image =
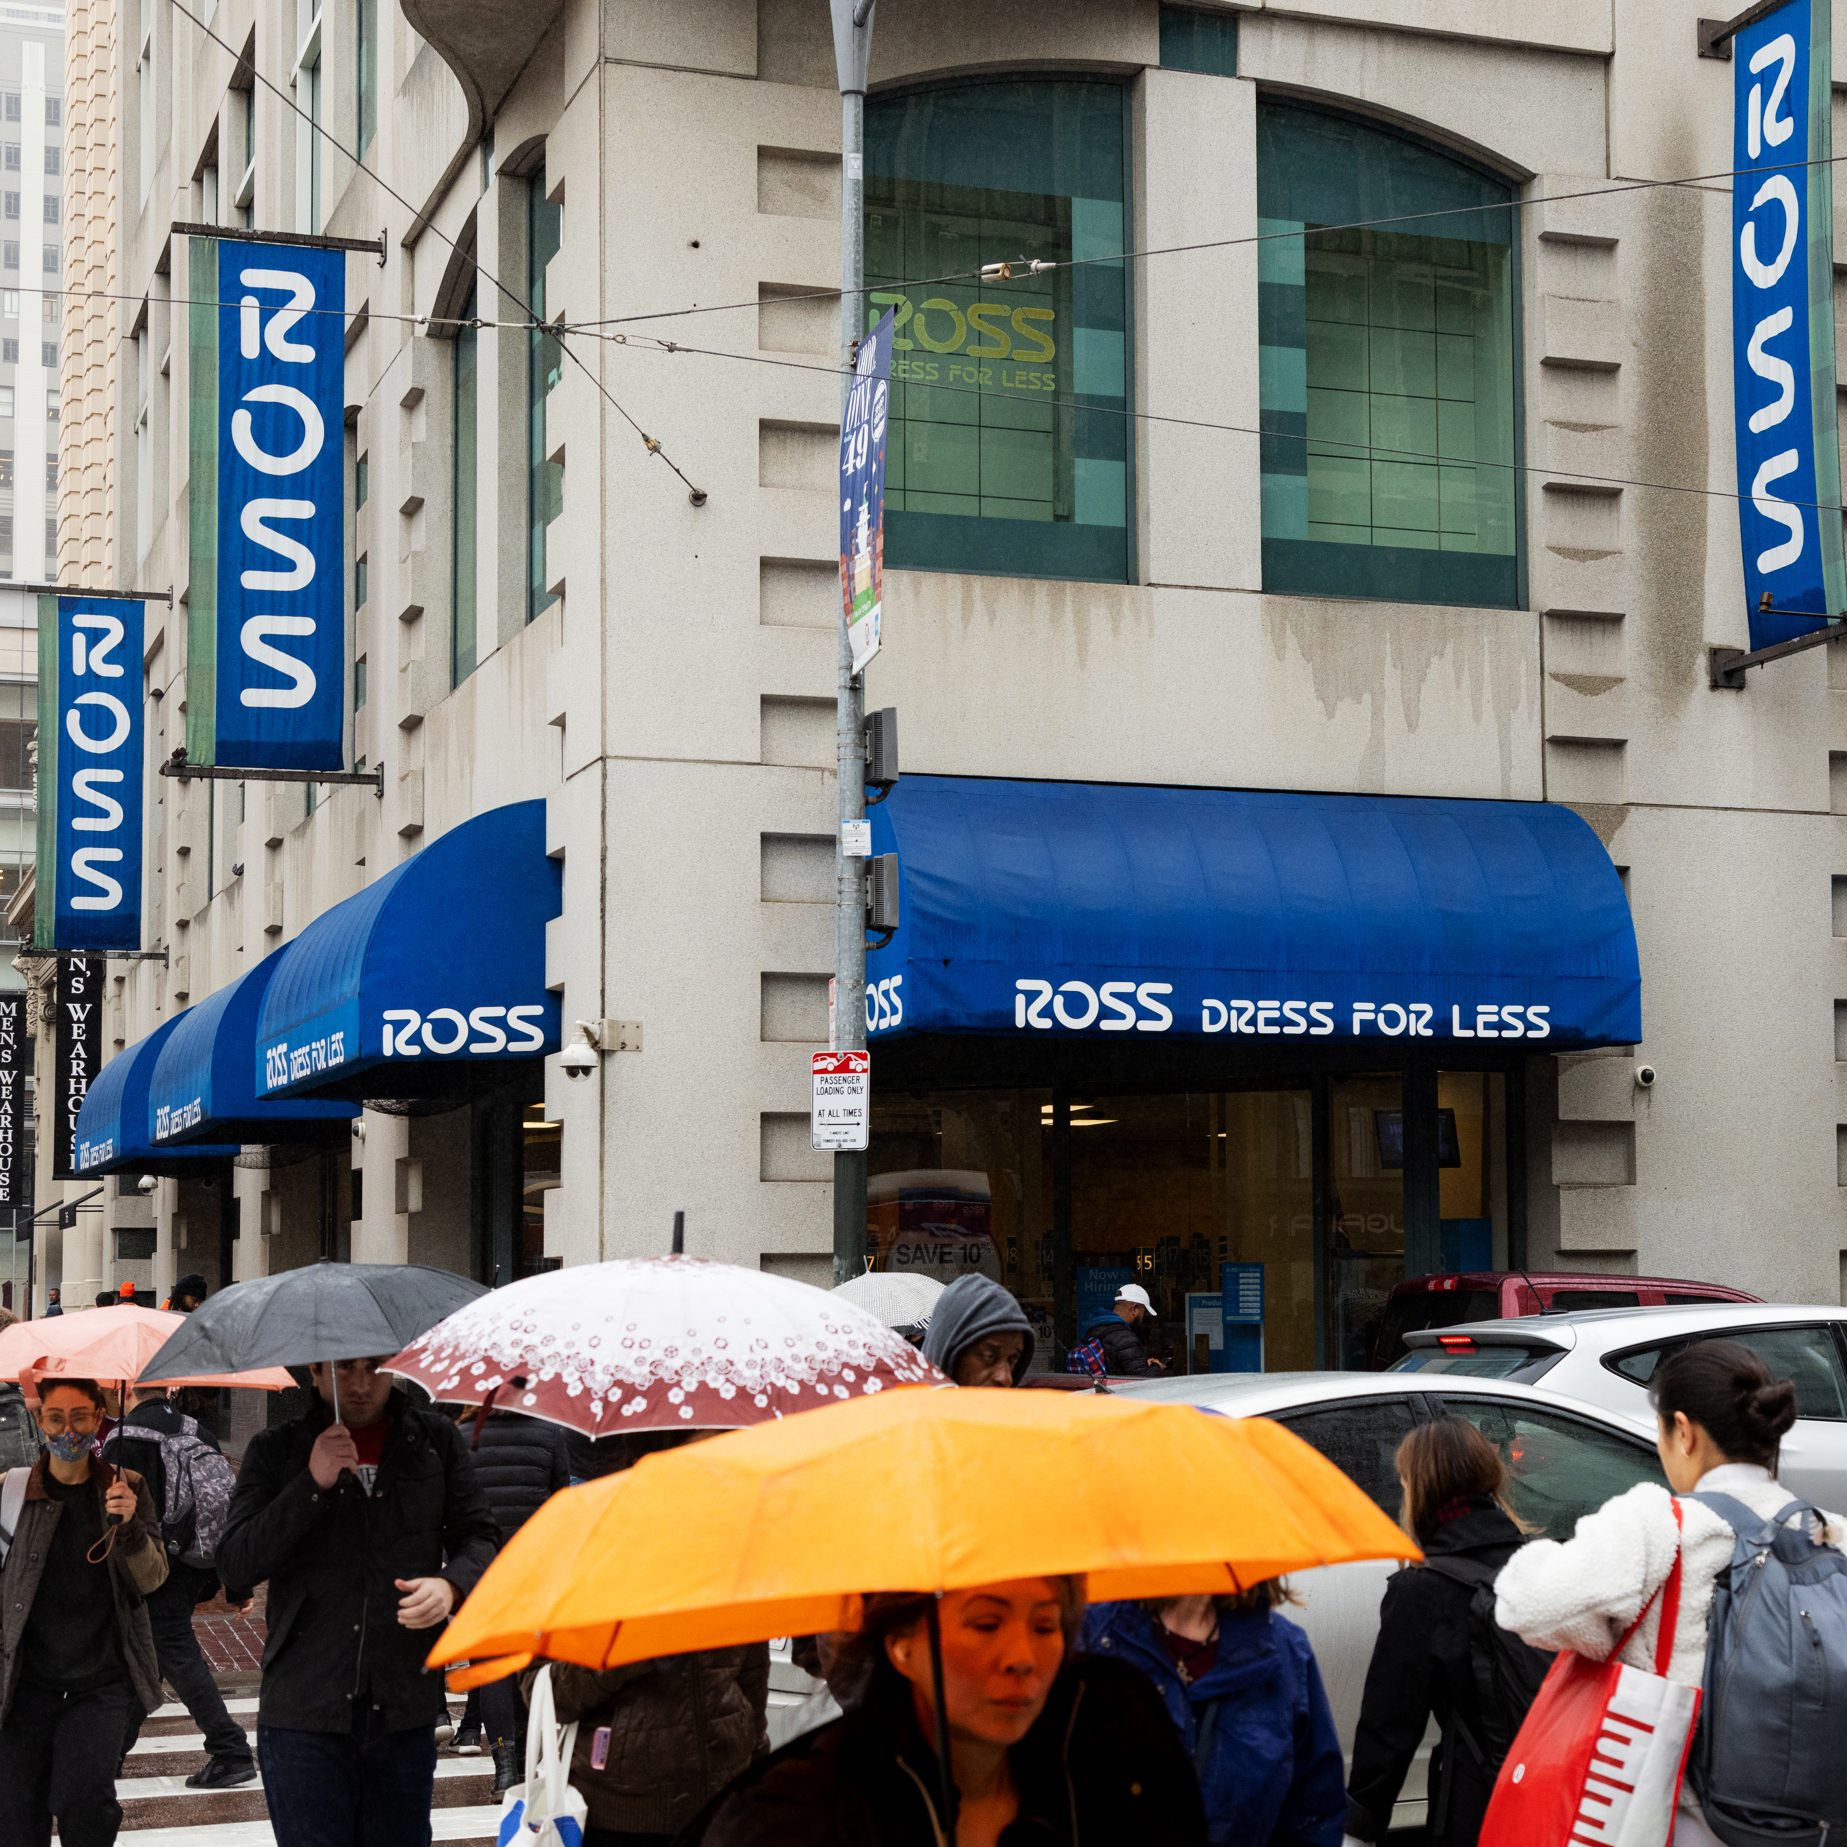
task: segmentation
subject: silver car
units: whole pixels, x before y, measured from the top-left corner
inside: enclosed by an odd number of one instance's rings
[[[1578,1518],[1642,1480],[1660,1480],[1651,1439],[1630,1421],[1591,1406],[1569,1404],[1519,1383],[1491,1377],[1411,1371],[1390,1373],[1201,1374],[1144,1381],[1111,1381],[1111,1391],[1200,1404],[1224,1415],[1272,1417],[1331,1459],[1395,1519],[1400,1495],[1392,1459],[1400,1442],[1418,1423],[1447,1414],[1464,1417],[1481,1429],[1507,1461],[1514,1512],[1547,1537],[1568,1538]],[[1303,1605],[1287,1612],[1310,1636],[1349,1762],[1385,1584],[1396,1565],[1379,1561],[1296,1572],[1289,1581]],[[1393,1815],[1395,1828],[1419,1827],[1424,1821],[1426,1770],[1431,1732]],[[1142,1490],[1152,1494],[1184,1492],[1184,1485],[1146,1482]]]
[[[1494,1378],[1527,1384],[1547,1395],[1598,1406],[1652,1439],[1657,1424],[1647,1396],[1648,1384],[1664,1360],[1699,1339],[1722,1338],[1738,1341],[1760,1355],[1774,1376],[1794,1381],[1799,1419],[1782,1445],[1779,1474],[1794,1492],[1831,1511],[1847,1507],[1847,1308],[1752,1303],[1597,1310],[1503,1319],[1410,1334],[1407,1351],[1387,1376],[1472,1382]]]

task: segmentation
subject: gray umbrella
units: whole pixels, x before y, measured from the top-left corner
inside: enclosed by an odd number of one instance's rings
[[[289,1366],[393,1355],[464,1304],[488,1292],[482,1284],[465,1276],[424,1266],[354,1264],[325,1261],[229,1286],[209,1297],[167,1341],[141,1375],[142,1384],[211,1372],[246,1370],[254,1366]]]

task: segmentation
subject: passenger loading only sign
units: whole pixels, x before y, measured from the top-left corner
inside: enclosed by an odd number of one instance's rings
[[[870,1054],[864,1050],[817,1051],[811,1055],[811,1143],[817,1151],[863,1151],[869,1146],[870,1082]]]

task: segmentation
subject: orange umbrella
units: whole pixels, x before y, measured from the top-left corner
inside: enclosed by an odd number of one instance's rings
[[[26,1375],[82,1377],[111,1382],[132,1383],[187,1317],[176,1313],[135,1307],[109,1306],[12,1324],[0,1331],[0,1380],[19,1381]],[[268,1390],[287,1390],[296,1383],[285,1369],[274,1367],[245,1372],[196,1376],[161,1382],[163,1386],[240,1387]]]
[[[494,1678],[541,1656],[598,1667],[857,1624],[860,1594],[881,1591],[939,1592],[1042,1575],[1085,1574],[1091,1596],[1104,1599],[1232,1593],[1293,1570],[1363,1559],[1418,1557],[1416,1546],[1339,1469],[1277,1424],[1129,1397],[909,1387],[837,1404],[646,1458],[630,1471],[552,1496],[491,1565],[428,1657],[433,1667],[469,1661],[456,1687]]]

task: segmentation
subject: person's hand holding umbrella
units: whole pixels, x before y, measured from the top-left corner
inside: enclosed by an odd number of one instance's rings
[[[319,1434],[310,1451],[308,1469],[316,1486],[323,1492],[330,1492],[337,1484],[342,1474],[357,1471],[359,1464],[358,1450],[351,1432],[342,1422],[330,1425]]]

